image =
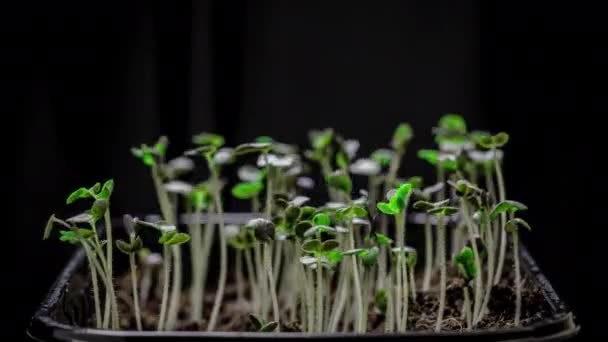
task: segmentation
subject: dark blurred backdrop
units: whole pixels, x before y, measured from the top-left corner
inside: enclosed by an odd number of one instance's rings
[[[599,317],[592,308],[605,300],[599,281],[606,269],[594,261],[603,242],[598,236],[605,225],[600,219],[603,202],[594,202],[600,195],[600,165],[606,108],[606,31],[599,9],[577,4],[560,5],[552,2],[493,3],[482,1],[183,1],[158,4],[146,1],[81,3],[43,2],[22,9],[15,32],[23,47],[16,55],[24,67],[20,78],[25,86],[23,122],[16,144],[16,215],[18,219],[14,239],[25,243],[14,255],[19,272],[13,284],[23,295],[14,317],[16,329],[22,334],[33,311],[72,251],[56,242],[40,240],[47,215],[62,209],[66,194],[76,187],[112,177],[117,181],[112,213],[154,211],[155,201],[147,171],[129,155],[129,147],[165,134],[171,138],[170,155],[187,149],[192,134],[205,130],[225,135],[229,144],[234,145],[263,134],[305,146],[307,129],[329,127],[361,140],[363,154],[386,145],[395,125],[402,121],[412,123],[416,136],[411,150],[432,145],[431,126],[446,112],[462,113],[473,128],[510,132],[512,140],[506,150],[506,177],[509,197],[530,205],[527,217],[535,231],[523,237],[558,290],[575,311],[587,336],[593,336]],[[411,153],[406,157],[405,172],[410,176],[430,171]]]

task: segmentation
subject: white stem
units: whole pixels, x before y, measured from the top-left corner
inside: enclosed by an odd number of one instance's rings
[[[273,320],[279,324],[280,314],[278,306],[278,301],[276,291],[276,286],[274,280],[271,259],[272,251],[271,246],[272,245],[268,244],[264,246],[264,259],[266,271],[272,304],[273,312]],[[276,331],[280,331],[280,326],[278,326]]]
[[[515,326],[519,326],[520,322],[522,301],[521,286],[521,279],[519,253],[519,235],[517,230],[514,230],[512,234],[513,240],[513,253],[515,272],[515,277],[516,299],[516,308],[514,322]]]
[[[131,272],[132,292],[136,322],[136,326],[138,331],[142,331],[142,325],[140,309],[137,281],[137,268],[135,260],[135,253],[131,253],[129,256],[130,268]]]
[[[95,256],[93,256],[90,248],[85,241],[82,245],[83,245],[88,261],[90,271],[91,275],[91,279],[93,287],[93,291],[95,311],[96,328],[101,329],[102,325],[101,308],[99,294],[99,290],[97,274],[93,260]]]
[[[222,203],[220,198],[221,194],[219,190],[216,190],[214,196],[215,206],[218,216],[220,240],[220,272],[218,280],[218,286],[208,326],[206,331],[213,331],[217,322],[220,308],[222,304],[224,293],[227,274],[227,247],[225,233],[223,214]]]
[[[163,331],[165,327],[166,315],[168,301],[169,295],[169,287],[171,268],[171,248],[167,245],[163,245],[163,280],[162,297],[161,302],[159,319],[157,329],[159,331]]]
[[[430,221],[427,217],[425,224],[424,230],[425,238],[425,268],[423,282],[423,291],[425,292],[429,291],[431,282],[432,271],[433,261],[433,240]]]
[[[436,322],[435,331],[438,332],[441,330],[443,317],[445,306],[446,285],[447,279],[446,271],[445,234],[444,218],[440,214],[437,218],[438,240],[439,255],[440,277],[440,284],[439,305]]]
[[[504,264],[505,257],[506,251],[507,237],[505,229],[500,229],[500,247],[498,263],[494,279],[494,285],[497,285],[500,281]],[[499,162],[496,156],[496,151],[497,150],[493,149],[494,155],[494,162],[496,175],[497,179],[499,196],[499,201],[504,201],[506,198],[504,180],[501,167]],[[506,214],[502,213],[500,216],[500,227],[504,227],[506,220]]]
[[[173,266],[174,272],[168,311],[167,317],[167,321],[165,324],[165,330],[172,330],[176,327],[178,313],[181,303],[180,296],[181,298],[182,282],[182,269],[181,271],[182,260],[181,256],[182,254],[180,245],[172,245],[173,262]]]
[[[463,288],[464,302],[465,315],[467,324],[467,330],[471,330],[472,328],[472,321],[471,316],[472,318],[471,308],[470,297],[468,289],[468,286],[465,285]]]

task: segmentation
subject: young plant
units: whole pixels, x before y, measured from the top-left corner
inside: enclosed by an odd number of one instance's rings
[[[275,322],[280,322],[280,314],[278,304],[278,299],[276,291],[276,286],[273,274],[271,259],[272,252],[271,247],[271,243],[275,238],[275,226],[271,220],[260,218],[250,220],[245,227],[253,232],[256,239],[266,247],[263,249],[264,269],[267,277],[269,293],[271,298],[273,311],[273,318]]]
[[[359,259],[364,267],[364,281],[363,292],[364,294],[363,307],[359,312],[357,321],[361,328],[361,332],[366,332],[368,323],[369,296],[372,289],[373,272],[378,261],[378,257],[380,250],[377,245],[364,249],[355,249],[349,250],[343,253],[345,255],[355,255]]]
[[[490,219],[496,219],[499,215],[507,213],[509,214],[509,219],[503,227],[504,231],[512,234],[513,252],[513,257],[515,272],[516,306],[514,322],[515,326],[519,326],[521,314],[521,304],[522,300],[521,295],[521,279],[519,247],[519,228],[523,227],[531,231],[530,225],[527,222],[520,218],[515,218],[514,215],[517,211],[527,210],[527,206],[519,202],[506,200],[497,204],[492,210],[490,214]]]
[[[250,322],[253,326],[256,331],[261,332],[267,333],[271,332],[275,332],[279,326],[279,323],[276,321],[266,321],[263,319],[253,314],[249,314],[249,320]]]
[[[175,248],[184,243],[190,241],[190,236],[185,233],[178,232],[175,225],[159,222],[154,223],[141,220],[137,218],[133,218],[132,223],[134,225],[136,233],[140,228],[147,228],[156,231],[160,236],[158,240],[158,243],[163,246],[163,278],[162,293],[159,317],[157,328],[158,331],[167,330],[169,293],[171,273],[171,264],[172,252]]]
[[[116,246],[118,249],[129,257],[129,261],[132,286],[132,295],[136,321],[136,326],[138,331],[142,331],[142,325],[138,291],[137,270],[135,259],[135,255],[140,251],[143,246],[143,243],[140,237],[136,235],[134,227],[135,226],[133,218],[126,214],[123,218],[123,224],[129,237],[129,241],[119,240],[116,241]]]
[[[98,280],[98,275],[100,275],[107,286],[107,279],[105,271],[100,265],[95,251],[97,247],[95,240],[97,234],[92,230],[79,228],[55,217],[55,215],[51,215],[46,225],[44,233],[43,240],[48,239],[54,227],[58,224],[70,230],[64,230],[60,231],[60,241],[72,244],[81,244],[85,251],[91,276],[91,281],[93,288],[93,292],[96,328],[100,329],[103,327]]]
[[[473,326],[473,314],[471,310],[471,300],[469,292],[469,284],[472,279],[475,278],[480,271],[476,265],[476,258],[472,249],[468,247],[464,247],[459,253],[454,256],[453,261],[465,283],[463,287],[463,295],[464,299],[463,310],[468,330],[471,330]]]
[[[118,310],[115,299],[116,296],[113,281],[113,249],[111,217],[109,209],[110,200],[114,187],[114,183],[111,178],[102,185],[97,183],[89,189],[82,187],[69,194],[65,204],[70,204],[80,199],[86,199],[90,198],[94,200],[93,204],[88,212],[71,219],[75,222],[84,223],[88,224],[95,234],[96,251],[99,257],[106,260],[101,260],[107,280],[106,284],[111,284],[106,289],[104,317],[104,322],[103,326],[107,329],[111,317],[113,328],[118,328],[119,324]],[[105,255],[102,248],[96,228],[97,222],[103,218],[105,224],[106,242],[106,246]]]
[[[506,200],[506,193],[503,173],[502,172],[502,167],[498,155],[498,150],[508,143],[509,139],[509,135],[503,131],[495,135],[485,135],[480,137],[478,143],[481,147],[492,150],[492,152],[498,189],[498,201],[502,202]],[[503,228],[500,235],[500,242],[499,257],[496,272],[494,278],[494,285],[498,284],[502,276],[502,273],[506,251],[507,237],[506,233]],[[506,220],[506,214],[502,213],[500,216],[500,226],[504,227]]]
[[[414,202],[414,208],[418,210],[425,210],[430,215],[435,215],[437,222],[437,246],[439,250],[440,282],[439,304],[436,322],[435,331],[440,331],[442,326],[443,317],[445,308],[445,298],[447,281],[446,258],[446,245],[445,218],[450,216],[458,212],[458,208],[445,205],[450,201],[447,200],[433,203],[422,201]]]
[[[389,202],[380,202],[376,204],[379,211],[386,215],[391,215],[395,218],[396,234],[396,246],[400,249],[405,246],[406,233],[405,220],[406,208],[413,190],[411,183],[404,183],[394,190],[390,196]],[[398,253],[397,258],[396,265],[393,271],[396,278],[395,315],[396,322],[398,331],[405,331],[404,321],[402,318],[404,314],[402,311],[402,301],[408,296],[407,289],[407,274],[402,273],[403,268],[402,263],[405,263],[405,258],[403,253]],[[401,294],[403,289],[405,289],[405,293]]]
[[[192,140],[201,146],[183,153],[187,156],[202,156],[206,161],[210,176],[208,183],[208,188],[213,200],[213,207],[217,214],[219,226],[220,242],[220,270],[217,289],[207,328],[207,331],[214,331],[218,318],[224,295],[228,264],[228,254],[223,215],[223,206],[221,197],[222,183],[220,179],[220,174],[222,166],[231,162],[236,155],[236,150],[228,149],[217,150],[223,143],[223,139],[203,139],[198,141],[196,137]],[[203,136],[211,136],[207,134]]]

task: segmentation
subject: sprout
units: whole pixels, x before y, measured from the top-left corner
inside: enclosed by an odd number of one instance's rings
[[[125,228],[129,236],[129,242],[122,240],[117,240],[116,243],[117,248],[123,253],[128,255],[130,268],[132,288],[132,296],[134,307],[137,330],[142,331],[142,325],[138,292],[137,271],[136,267],[135,256],[143,247],[143,243],[140,237],[136,236],[134,227],[135,225],[134,219],[128,215],[123,216],[123,221],[125,224]]]
[[[410,183],[404,183],[393,193],[391,195],[389,202],[380,202],[376,205],[378,209],[385,214],[390,215],[396,215],[402,212],[405,208],[407,204],[407,201],[412,192],[412,187]]]
[[[376,292],[374,299],[374,303],[375,303],[377,309],[384,315],[386,315],[387,308],[388,298],[387,290],[382,288],[381,289],[377,289]]]
[[[234,197],[243,200],[248,199],[252,199],[258,196],[260,192],[264,189],[263,183],[259,181],[254,181],[250,182],[242,182],[237,184],[232,188],[231,192]]]
[[[258,157],[257,164],[258,167],[266,167],[268,163],[271,167],[281,168],[288,168],[294,164],[295,160],[293,156],[279,156],[272,154],[268,154],[266,155],[261,155]]]
[[[188,195],[193,191],[193,187],[192,185],[182,181],[175,180],[164,184],[164,187],[167,192],[180,194],[183,195]]]
[[[249,314],[249,319],[255,330],[259,332],[273,332],[278,329],[279,323],[276,321],[270,321],[268,322],[259,317],[252,314]]]
[[[467,282],[476,277],[480,271],[476,265],[476,258],[472,249],[468,247],[464,247],[459,253],[454,256],[454,263],[458,269],[459,273],[465,280]],[[463,288],[464,304],[464,310],[468,329],[470,330],[473,325],[473,315],[471,312],[471,303],[468,285],[467,283]]]
[[[501,132],[493,136],[487,135],[480,137],[478,142],[480,146],[481,146],[488,149],[493,149],[500,148],[507,144],[509,140],[509,136],[506,132]]]
[[[515,212],[520,211],[527,210],[527,206],[522,203],[514,201],[509,200],[505,200],[495,205],[490,213],[490,219],[495,220],[501,213],[507,213],[512,216]]]
[[[393,135],[391,145],[392,149],[397,151],[405,149],[407,145],[413,137],[413,131],[410,125],[406,123],[401,123],[396,129]]]
[[[342,146],[347,157],[351,160],[355,157],[358,150],[360,146],[360,142],[357,140],[351,139],[347,139],[342,142]]]

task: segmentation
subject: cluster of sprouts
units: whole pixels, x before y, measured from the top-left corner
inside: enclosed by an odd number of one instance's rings
[[[366,157],[357,158],[359,141],[346,139],[331,129],[310,132],[310,146],[301,155],[296,147],[265,136],[229,149],[222,136],[204,132],[193,137],[194,147],[175,159],[166,160],[168,140],[162,136],[156,143],[133,148],[131,153],[147,167],[152,179],[160,209],[161,219],[153,222],[125,215],[123,222],[126,239],[114,239],[110,211],[110,200],[114,187],[113,180],[75,191],[67,197],[67,205],[78,200],[93,202],[87,211],[64,220],[51,215],[44,234],[47,239],[55,227],[61,228],[59,240],[82,246],[85,252],[91,277],[95,328],[129,328],[130,323],[122,324],[116,297],[113,250],[114,246],[129,258],[135,328],[144,329],[140,307],[152,296],[152,278],[158,274],[160,302],[156,327],[159,331],[177,329],[180,322],[179,311],[189,312],[188,321],[205,322],[206,331],[216,331],[226,302],[227,281],[232,280],[236,284],[237,300],[247,311],[253,328],[261,332],[272,332],[295,326],[304,333],[367,332],[371,330],[368,313],[374,311],[382,317],[385,333],[404,332],[413,329],[407,316],[421,294],[437,295],[434,331],[443,330],[447,282],[456,277],[462,279],[462,313],[467,329],[475,329],[488,313],[493,288],[504,276],[508,245],[512,246],[513,257],[515,298],[514,326],[520,325],[521,316],[521,274],[519,262],[519,227],[531,228],[517,213],[527,209],[524,204],[507,199],[502,171],[503,149],[510,137],[505,133],[469,132],[462,117],[453,113],[443,116],[433,131],[438,148],[417,150],[417,156],[433,167],[437,176],[425,188],[421,177],[400,177],[401,162],[414,135],[409,124],[398,124],[388,148],[378,149]],[[240,226],[225,224],[222,197],[228,195],[251,204],[252,219]],[[410,212],[424,217],[424,250],[419,251],[412,247],[408,231]],[[315,166],[319,169],[327,191],[327,203],[304,196],[316,183],[308,174]],[[241,163],[238,173],[239,182],[229,187],[222,171],[227,164]],[[184,181],[198,163],[205,164],[207,179],[196,183]],[[184,258],[189,258],[191,273],[189,287],[184,284]],[[365,178],[368,188],[355,191],[353,177]],[[214,296],[212,307],[204,310],[206,292]],[[209,275],[217,275],[217,287],[211,291]],[[189,214],[183,228],[178,221],[179,213]],[[211,251],[219,245],[219,262],[213,259]],[[154,243],[142,237],[156,233]],[[182,255],[182,244],[186,244],[189,254]],[[418,259],[424,262],[418,270]],[[208,220],[199,219],[204,213]]]

